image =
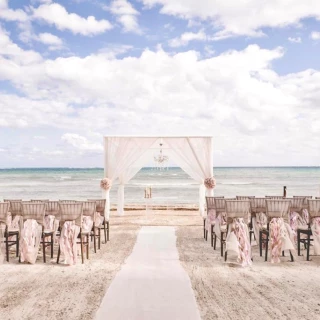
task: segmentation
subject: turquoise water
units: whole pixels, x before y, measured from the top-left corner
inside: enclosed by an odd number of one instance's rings
[[[103,176],[103,169],[98,168],[90,169],[48,168],[35,169],[0,169],[0,199],[7,198],[21,198],[26,200],[33,198],[64,199],[83,199],[101,197],[101,191],[99,187],[100,180]],[[287,186],[287,196],[298,195],[305,195],[320,196],[320,167],[257,167],[253,168],[214,168],[214,173],[217,183],[215,190],[215,195],[223,195],[227,197],[232,197],[236,195],[252,195],[256,196],[275,195],[281,195],[283,191],[283,186]],[[144,188],[151,185],[154,198],[167,203],[181,203],[198,204],[198,186],[188,175],[178,168],[170,168],[164,171],[159,171],[153,168],[143,168],[129,183],[125,189],[125,198],[126,204],[140,203],[144,202]],[[117,183],[111,190],[111,201],[114,205],[117,200]]]

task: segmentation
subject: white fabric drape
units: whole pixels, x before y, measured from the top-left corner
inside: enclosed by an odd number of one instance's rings
[[[201,215],[205,217],[205,201],[206,189],[204,185],[204,181],[205,179],[213,176],[213,168],[212,145],[212,137],[196,137],[174,138],[169,138],[164,138],[164,143],[167,143],[171,149],[170,151],[178,165],[192,178],[200,184],[199,189],[199,210]],[[208,196],[213,196],[213,189],[207,191]]]
[[[192,178],[199,183],[199,210],[201,215],[205,216],[205,201],[206,189],[204,185],[204,180],[213,176],[212,137],[167,137],[163,138],[157,137],[105,137],[104,141],[105,159],[105,169],[104,176],[110,179],[114,182],[117,178],[119,180],[118,195],[118,214],[123,214],[124,200],[124,185],[143,167],[145,158],[144,157],[152,146],[159,148],[159,141],[163,142],[166,151],[175,162]],[[106,219],[109,220],[110,204],[109,191],[103,191],[106,200]],[[213,190],[207,190],[207,195],[213,196]]]
[[[156,137],[136,138],[138,137],[105,137],[104,141],[105,159],[105,169],[104,176],[114,181],[118,178],[120,183],[118,194],[118,213],[123,214],[124,198],[124,184],[128,182],[141,168],[137,167],[137,162],[152,145],[157,139]],[[110,210],[110,200],[109,191],[105,191],[106,203],[106,219],[109,220]]]

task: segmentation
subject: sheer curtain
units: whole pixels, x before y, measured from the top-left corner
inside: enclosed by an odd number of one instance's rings
[[[118,177],[120,183],[118,191],[118,203],[119,213],[123,213],[124,193],[124,184],[128,182],[142,167],[137,166],[137,162],[142,156],[152,145],[157,139],[157,137],[105,137],[104,141],[105,161],[104,166],[105,170],[103,175],[114,182]],[[106,217],[109,221],[110,209],[110,196],[109,191],[104,191],[104,195],[106,199]]]
[[[170,148],[170,153],[179,166],[196,181],[200,184],[199,189],[199,210],[201,215],[205,216],[205,201],[206,189],[204,185],[204,181],[205,179],[213,176],[212,137],[177,137],[179,138],[170,137],[168,138],[164,138],[164,143],[168,144]],[[213,190],[207,190],[207,195],[213,196]]]
[[[118,213],[123,215],[124,199],[124,186],[144,165],[148,151],[153,145],[158,148],[158,141],[163,142],[164,148],[171,158],[188,174],[200,184],[199,193],[199,210],[201,215],[205,216],[205,199],[206,189],[204,185],[204,180],[213,176],[213,160],[212,137],[167,137],[163,138],[159,137],[104,137],[105,163],[104,165],[105,169],[104,176],[114,181],[119,178],[118,199]],[[106,218],[109,219],[110,209],[110,198],[109,191],[103,191],[106,199]],[[213,195],[213,190],[207,190],[207,195]]]

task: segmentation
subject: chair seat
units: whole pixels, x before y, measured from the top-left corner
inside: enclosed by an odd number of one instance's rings
[[[19,228],[8,228],[9,235],[11,233],[17,234],[15,233],[19,233]]]
[[[46,229],[44,231],[45,234],[50,234],[54,233],[54,230]]]
[[[307,225],[305,226],[301,226],[297,228],[297,230],[304,231],[308,231],[309,229]]]
[[[225,224],[226,225],[221,225],[220,228],[221,232],[227,232],[227,225]]]

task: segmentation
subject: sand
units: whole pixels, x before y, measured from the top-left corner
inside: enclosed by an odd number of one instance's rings
[[[294,263],[288,262],[289,257],[284,257],[281,264],[274,265],[259,257],[257,248],[254,248],[254,265],[248,268],[237,267],[232,256],[227,264],[221,259],[219,250],[214,251],[208,242],[203,239],[202,218],[194,211],[154,211],[146,214],[146,211],[131,211],[121,218],[112,212],[110,241],[97,254],[91,253],[90,261],[70,267],[48,262],[43,265],[41,254],[35,265],[19,264],[15,259],[0,266],[0,314],[2,319],[47,319],[51,320],[64,318],[92,320],[111,282],[132,250],[136,241],[137,233],[141,226],[168,225],[176,227],[177,245],[181,263],[189,275],[201,315],[202,319],[257,319],[261,317],[265,319],[320,319],[320,257],[312,257],[313,261],[307,262],[304,257],[298,257]]]

